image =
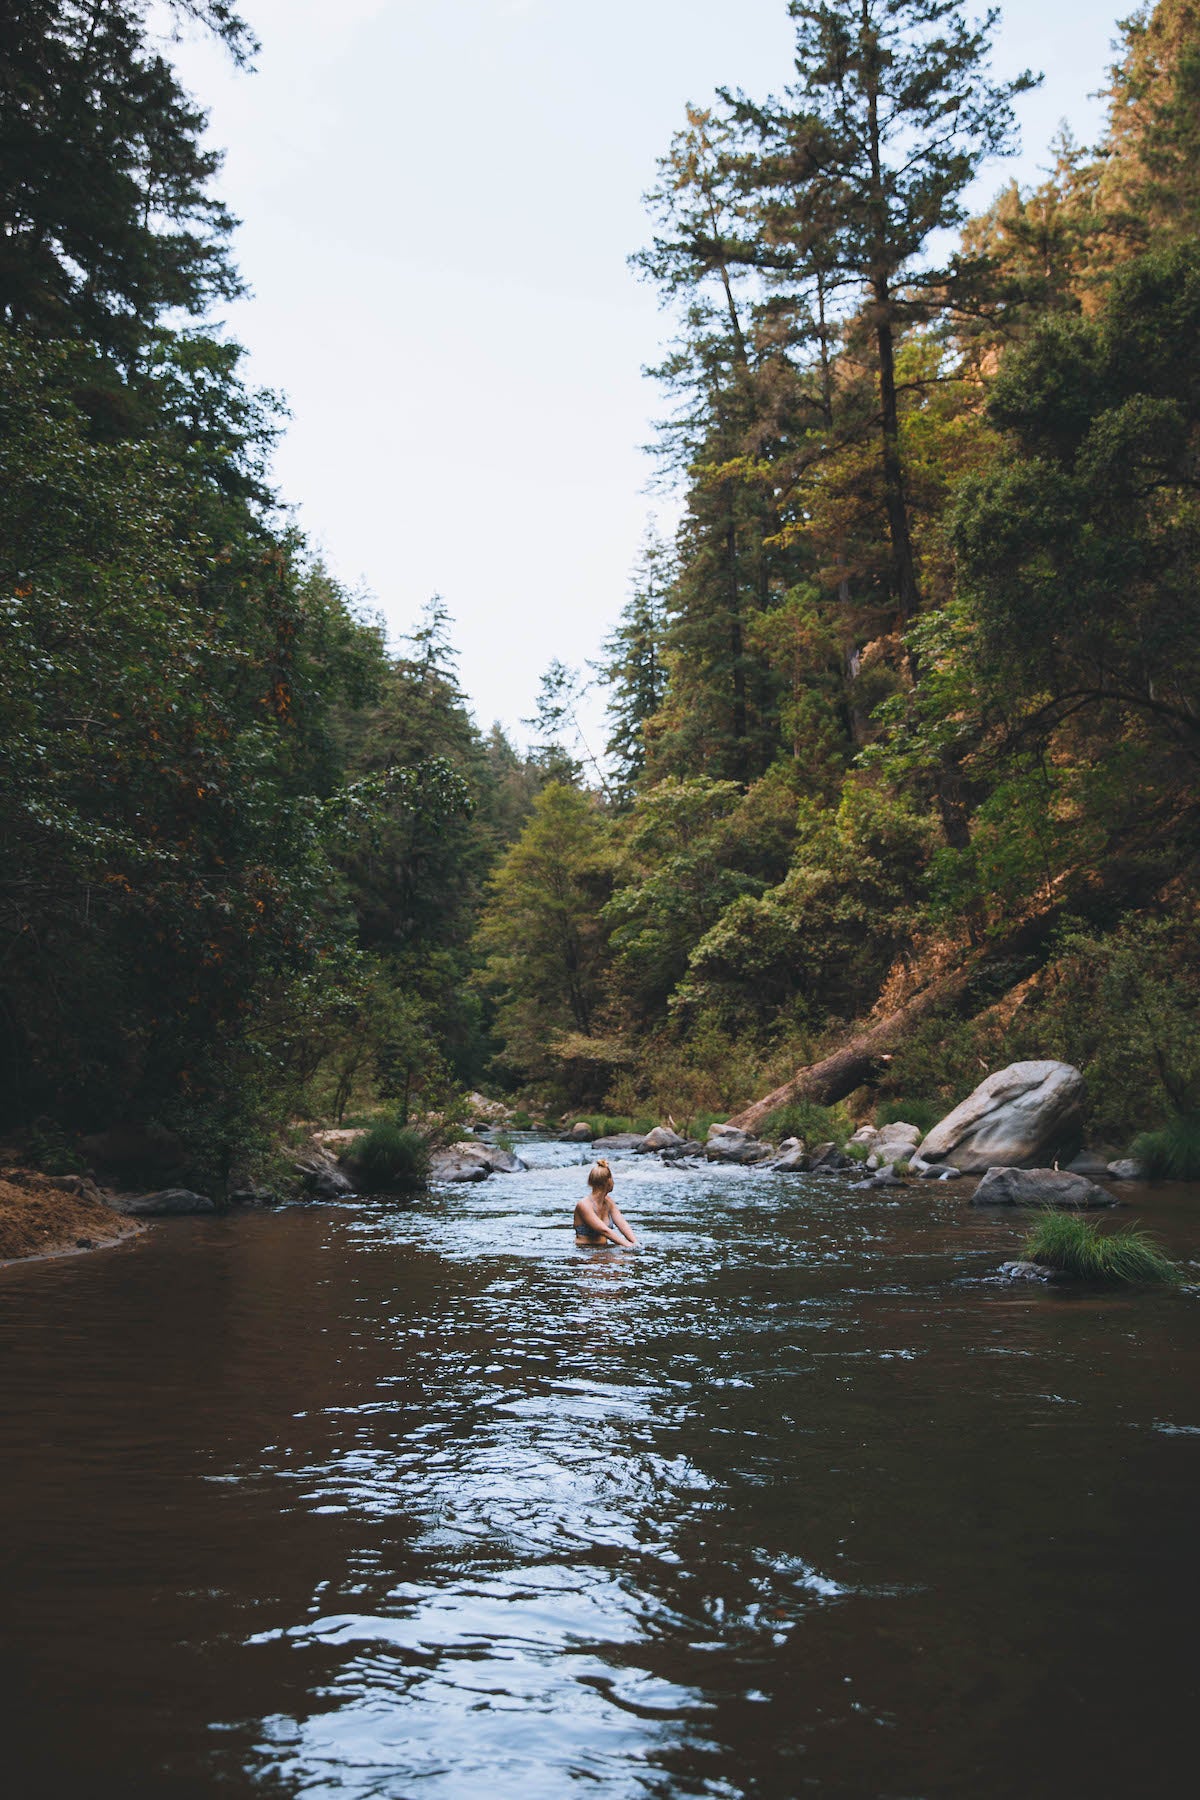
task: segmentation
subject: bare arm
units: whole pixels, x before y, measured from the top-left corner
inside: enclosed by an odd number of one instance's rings
[[[592,1230],[602,1235],[617,1247],[626,1247],[627,1241],[608,1225],[600,1215],[590,1197],[581,1198],[577,1203],[577,1211]]]
[[[638,1241],[615,1202],[610,1199],[610,1212],[612,1220],[618,1231],[622,1234],[624,1241],[632,1247],[638,1247]]]

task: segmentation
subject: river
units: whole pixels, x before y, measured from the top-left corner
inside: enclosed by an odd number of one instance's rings
[[[968,1183],[871,1192],[845,1181],[614,1159],[621,1207],[646,1237],[641,1254],[575,1250],[567,1222],[584,1152],[533,1142],[531,1172],[437,1193],[407,1210],[369,1201],[164,1224],[143,1239],[97,1255],[0,1269],[0,1684],[6,1718],[0,1764],[13,1800],[190,1800],[191,1795],[352,1800],[639,1800],[861,1797],[1173,1796],[1193,1789],[1200,1426],[1200,1301],[1188,1294],[1052,1292],[993,1279],[1021,1236],[1021,1217],[971,1211]],[[1200,1193],[1161,1188],[1131,1208],[1176,1255],[1200,1254]]]

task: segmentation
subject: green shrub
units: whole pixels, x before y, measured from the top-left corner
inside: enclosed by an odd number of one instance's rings
[[[391,1123],[375,1125],[356,1146],[353,1159],[359,1187],[367,1193],[410,1193],[423,1187],[427,1180],[429,1165],[429,1150],[424,1138],[414,1129]]]
[[[894,1163],[893,1168],[893,1173],[899,1177],[905,1177],[909,1175],[911,1171],[911,1165],[909,1160],[902,1158]]]
[[[777,1142],[792,1137],[799,1138],[808,1145],[830,1141],[843,1144],[853,1131],[853,1125],[843,1106],[824,1107],[812,1101],[799,1100],[776,1109],[762,1121],[760,1136]]]
[[[1179,1115],[1159,1130],[1142,1134],[1134,1140],[1131,1153],[1150,1176],[1157,1179],[1200,1180],[1200,1111]]]
[[[522,1110],[517,1110],[510,1115],[509,1124],[512,1129],[524,1131],[533,1129],[533,1121],[530,1115]]]
[[[882,1103],[877,1110],[875,1123],[878,1128],[895,1123],[906,1123],[917,1127],[927,1135],[945,1114],[943,1109],[936,1101],[913,1099],[892,1099]]]
[[[1176,1284],[1182,1274],[1142,1229],[1131,1227],[1105,1234],[1097,1223],[1073,1214],[1047,1211],[1024,1241],[1023,1254],[1026,1260],[1087,1280],[1119,1284]]]
[[[870,1155],[869,1147],[865,1143],[850,1141],[845,1144],[845,1154],[854,1162],[865,1163]]]

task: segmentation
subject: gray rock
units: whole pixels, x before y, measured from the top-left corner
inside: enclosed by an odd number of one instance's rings
[[[1084,1087],[1083,1076],[1073,1066],[1053,1061],[1018,1062],[988,1077],[972,1094],[935,1127],[920,1146],[920,1159],[932,1162],[950,1161],[967,1172],[982,1172],[994,1167],[1033,1168],[1049,1159],[1055,1150],[1078,1142]]]
[[[294,1167],[301,1176],[306,1190],[312,1197],[322,1200],[334,1200],[354,1194],[354,1186],[331,1153],[318,1146],[313,1148],[295,1162]]]
[[[849,1141],[855,1143],[861,1143],[866,1145],[869,1151],[873,1150],[879,1134],[878,1128],[868,1124],[859,1127]]]
[[[1049,1285],[1061,1283],[1065,1278],[1061,1271],[1051,1269],[1032,1261],[1023,1260],[1005,1262],[1001,1267],[999,1273],[1011,1280],[1019,1280]]]
[[[1108,1164],[1105,1172],[1110,1179],[1122,1181],[1146,1180],[1146,1173],[1142,1164],[1131,1158],[1116,1160]]]
[[[435,1153],[431,1159],[431,1177],[436,1180],[471,1180],[485,1178],[488,1174],[522,1172],[529,1166],[511,1152],[500,1146],[477,1141],[462,1141]],[[452,1166],[458,1170],[468,1166],[480,1168],[483,1175],[446,1174],[441,1171]]]
[[[660,1153],[662,1161],[672,1163],[704,1156],[705,1146],[698,1141],[693,1139],[682,1140],[677,1146],[669,1148]]]
[[[921,1141],[922,1133],[918,1127],[900,1122],[884,1126],[878,1133],[872,1146],[873,1150],[883,1162],[910,1159]]]
[[[234,1206],[243,1207],[264,1207],[277,1204],[279,1196],[272,1190],[265,1187],[250,1185],[231,1189],[228,1195],[229,1203]]]
[[[814,1147],[810,1154],[809,1163],[810,1170],[815,1173],[832,1173],[855,1167],[853,1162],[835,1143],[829,1142]]]
[[[1045,1206],[1087,1210],[1120,1204],[1107,1191],[1082,1176],[1050,1168],[1033,1169],[993,1168],[988,1170],[978,1185],[972,1199],[973,1205]]]
[[[727,1125],[714,1125],[709,1128],[708,1141],[705,1147],[705,1156],[709,1161],[738,1164],[746,1164],[768,1161],[776,1155],[772,1145],[752,1137],[742,1129]]]
[[[644,1141],[642,1135],[631,1133],[621,1133],[595,1139],[592,1148],[597,1151],[634,1151],[640,1149]]]
[[[770,1171],[783,1173],[806,1172],[809,1167],[809,1157],[803,1147],[797,1144],[794,1148],[781,1148],[781,1152],[766,1166]]]
[[[560,1138],[560,1142],[577,1143],[591,1142],[593,1137],[592,1128],[584,1121],[579,1121],[574,1125]]]
[[[476,1182],[486,1180],[491,1171],[482,1159],[462,1157],[448,1153],[443,1153],[430,1160],[430,1181],[442,1183]]]
[[[904,1185],[897,1173],[893,1164],[889,1163],[880,1167],[872,1176],[870,1185],[874,1187],[897,1186]]]
[[[173,1188],[141,1195],[118,1194],[106,1196],[106,1203],[113,1210],[131,1217],[162,1217],[213,1213],[217,1210],[211,1197],[187,1189]]]
[[[678,1149],[685,1141],[680,1134],[665,1126],[660,1125],[653,1128],[642,1141],[640,1148],[646,1152],[657,1152]]]

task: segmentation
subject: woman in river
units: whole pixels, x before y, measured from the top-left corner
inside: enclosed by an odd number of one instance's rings
[[[612,1197],[614,1182],[608,1161],[600,1158],[588,1172],[588,1194],[576,1203],[573,1218],[576,1245],[583,1247],[595,1246],[638,1247],[638,1242]]]

